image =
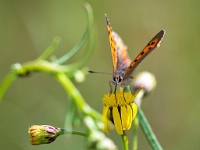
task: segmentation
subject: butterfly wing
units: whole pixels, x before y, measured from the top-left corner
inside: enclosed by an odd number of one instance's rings
[[[127,67],[128,67],[131,62],[131,61],[128,55],[127,51],[127,47],[123,42],[121,38],[117,33],[113,31],[107,16],[106,15],[106,20],[107,28],[109,39],[111,50],[111,52],[113,64],[114,75],[117,71],[122,70],[124,70],[125,71]]]
[[[112,26],[111,28],[110,23],[107,16],[105,14],[106,20],[107,29],[108,33],[110,46],[111,53],[113,64],[113,72],[116,72],[117,70],[117,49],[116,51],[117,47],[116,49],[116,43],[113,36]]]
[[[131,74],[140,62],[151,52],[155,49],[155,48],[160,46],[160,42],[161,42],[165,33],[165,30],[162,30],[154,37],[153,38],[145,47],[132,62],[126,70],[124,75],[123,78],[125,79],[129,78]]]
[[[123,70],[125,71],[130,64],[131,63],[131,59],[130,59],[127,51],[127,47],[123,42],[121,38],[117,33],[113,31],[113,34],[114,40],[116,44],[117,60],[117,71]]]

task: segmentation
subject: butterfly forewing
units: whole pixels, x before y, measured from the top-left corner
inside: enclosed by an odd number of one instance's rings
[[[116,72],[117,68],[117,56],[116,47],[116,43],[113,36],[112,26],[111,28],[110,23],[107,16],[105,14],[106,20],[107,29],[108,33],[110,46],[111,50],[111,54],[113,63],[113,71]]]
[[[151,52],[157,47],[158,47],[165,33],[165,32],[166,31],[162,30],[145,46],[145,47],[138,55],[131,63],[126,70],[124,75],[123,78],[124,79],[129,78],[131,74],[140,62]]]

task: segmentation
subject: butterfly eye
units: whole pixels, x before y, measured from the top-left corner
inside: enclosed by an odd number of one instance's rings
[[[115,76],[114,78],[113,76],[113,81],[115,81],[117,83],[121,83],[123,79],[121,76]]]
[[[113,77],[113,81],[117,82],[117,77]]]
[[[123,77],[119,76],[118,81],[120,84],[122,82],[122,78]]]

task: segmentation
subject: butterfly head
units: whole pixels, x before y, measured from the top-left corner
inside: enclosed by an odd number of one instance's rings
[[[119,84],[123,81],[123,77],[119,75],[120,76],[115,76],[113,77],[113,81],[118,84]]]
[[[115,83],[120,84],[123,80],[123,78],[125,71],[121,70],[119,72],[118,70],[115,74],[114,72],[113,80]]]

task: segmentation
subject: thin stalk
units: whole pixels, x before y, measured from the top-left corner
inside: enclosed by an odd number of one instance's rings
[[[6,77],[0,86],[0,103],[1,103],[3,96],[10,85],[15,79],[16,78],[16,74],[14,72],[10,72]]]
[[[91,28],[92,30],[93,18],[93,14],[91,6],[87,3],[86,2],[85,7],[87,12],[88,18],[88,23],[87,28],[82,38],[79,43],[78,43],[66,54],[55,61],[53,62],[56,64],[61,64],[65,62],[71,58],[78,52],[79,52],[88,39],[90,34]]]
[[[125,132],[120,136],[122,137],[123,147],[124,150],[128,150],[128,137],[125,133]]]
[[[38,60],[43,60],[50,56],[56,49],[57,48],[60,41],[60,39],[61,38],[58,37],[54,38],[52,44],[41,54],[39,58],[36,59]]]
[[[56,75],[56,79],[62,84],[66,91],[75,102],[78,107],[82,110],[82,112],[93,117],[94,118],[96,118],[101,119],[101,115],[90,107],[85,101],[82,96],[78,90],[67,76],[63,73],[59,73]]]
[[[66,66],[67,68],[65,69],[70,70],[76,70],[77,68],[81,68],[88,60],[91,56],[94,50],[94,47],[96,38],[93,34],[90,38],[89,43],[86,48],[87,49],[86,52],[85,52],[80,60],[75,62],[75,63],[70,64]]]
[[[133,128],[133,133],[134,131],[133,138],[133,144],[132,142],[133,146],[132,144],[132,150],[138,150],[138,133],[139,121],[137,117],[134,119]]]
[[[60,66],[53,63],[50,63],[46,61],[34,61],[26,63],[23,65],[18,65],[21,66],[12,70],[13,73],[9,74],[7,78],[6,79],[0,87],[2,89],[1,94],[3,90],[4,92],[10,84],[14,79],[15,77],[19,75],[23,75],[27,73],[28,71],[29,73],[36,72],[41,72],[50,74],[54,76],[63,86],[70,97],[74,100],[77,105],[85,114],[90,115],[94,118],[102,119],[101,118],[101,114],[100,114],[93,109],[87,104],[82,96],[78,90],[75,86],[67,76],[66,74],[62,72],[62,70]],[[1,97],[3,94],[0,95]]]
[[[146,118],[142,110],[138,107],[138,114],[137,114],[139,121],[141,127],[149,143],[153,150],[163,150],[163,149],[157,139],[154,133],[153,132],[153,131]]]
[[[57,132],[58,135],[67,134],[79,135],[85,137],[89,136],[86,134],[86,133],[78,131],[71,130],[70,132],[70,130],[62,129],[61,130],[58,134]]]

